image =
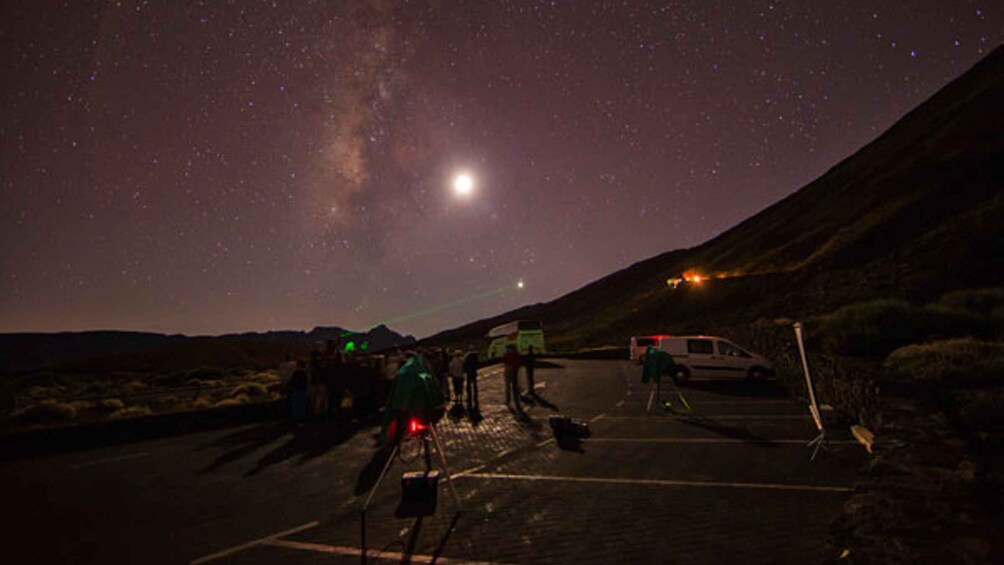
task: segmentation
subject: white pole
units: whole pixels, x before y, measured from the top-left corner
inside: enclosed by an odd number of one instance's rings
[[[822,420],[820,411],[815,394],[813,382],[809,370],[804,344],[802,324],[796,321],[793,325],[798,345],[810,402],[809,407],[816,426],[820,432],[824,432],[824,426]]]

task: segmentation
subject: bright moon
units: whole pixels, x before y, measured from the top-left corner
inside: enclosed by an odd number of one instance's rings
[[[473,179],[467,174],[459,174],[454,181],[454,190],[459,195],[465,196],[471,194],[473,187]]]

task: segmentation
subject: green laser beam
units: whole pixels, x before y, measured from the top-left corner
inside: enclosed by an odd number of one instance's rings
[[[367,326],[371,328],[382,324],[387,326],[420,317],[451,308],[480,299],[501,294],[505,292],[513,290],[512,284],[475,294],[464,298],[427,308],[419,311],[395,318],[383,321]],[[355,332],[347,331],[342,336],[354,335],[360,332]]]

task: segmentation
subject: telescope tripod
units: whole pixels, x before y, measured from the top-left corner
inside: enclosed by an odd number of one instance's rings
[[[432,458],[430,444],[434,443],[444,474],[448,483],[457,508],[458,515],[462,508],[461,500],[449,470],[444,451],[435,424],[430,422],[416,437],[422,442],[422,453],[425,465],[425,477],[432,471]],[[363,558],[365,561],[366,541],[366,514],[378,489],[389,471],[396,457],[400,454],[402,438],[396,442],[376,482],[370,491],[361,510],[361,521]]]

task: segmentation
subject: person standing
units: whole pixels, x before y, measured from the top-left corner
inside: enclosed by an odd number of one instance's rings
[[[285,360],[279,365],[278,370],[280,381],[280,387],[283,391],[287,388],[290,380],[297,367],[297,364],[293,357],[292,353],[287,352],[285,355]]]
[[[290,412],[291,418],[296,425],[301,425],[306,417],[307,413],[309,378],[304,361],[300,360],[297,364],[296,370],[292,374],[289,382],[290,400]]]
[[[535,357],[534,349],[532,345],[529,345],[527,353],[523,357],[523,364],[525,368],[525,372],[527,381],[527,395],[532,398],[536,396],[534,379]]]
[[[479,362],[477,351],[469,351],[465,357],[463,363],[463,370],[466,376],[467,391],[467,411],[479,410],[479,397],[477,375]]]
[[[520,394],[517,377],[520,365],[520,357],[514,345],[507,345],[503,358],[506,399],[507,406],[511,399],[514,403],[517,412],[522,412],[522,407],[520,403]]]
[[[458,407],[462,405],[464,382],[464,373],[462,353],[458,350],[454,352],[449,364],[449,374],[453,386],[454,406]]]

